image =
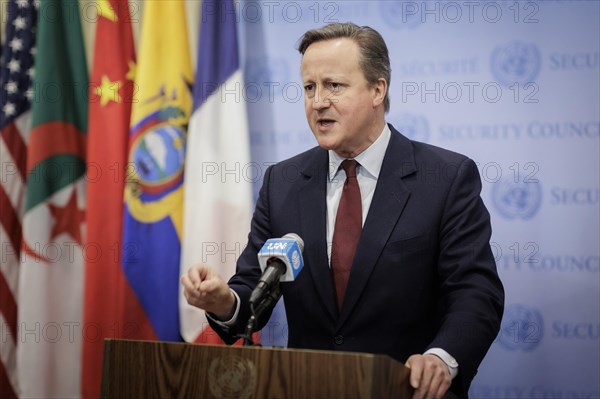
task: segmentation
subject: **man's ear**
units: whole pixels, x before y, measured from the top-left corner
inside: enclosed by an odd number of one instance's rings
[[[380,105],[384,102],[388,87],[387,81],[383,78],[379,78],[377,82],[372,85],[373,107],[376,107]]]

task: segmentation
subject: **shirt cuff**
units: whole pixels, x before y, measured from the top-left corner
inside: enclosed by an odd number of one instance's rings
[[[238,295],[234,290],[230,289],[233,294],[234,294],[236,301],[236,306],[235,311],[233,315],[230,319],[226,321],[218,320],[215,316],[208,312],[206,312],[206,316],[211,320],[219,325],[223,327],[230,327],[234,325],[236,323],[238,316],[240,308],[240,299]]]
[[[440,348],[431,348],[424,353],[425,355],[430,354],[434,355],[440,358],[447,365],[452,379],[454,379],[458,373],[458,369],[459,365],[455,358],[451,356],[448,352]]]

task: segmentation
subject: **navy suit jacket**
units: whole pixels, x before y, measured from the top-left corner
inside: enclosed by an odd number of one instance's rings
[[[287,233],[297,233],[304,241],[304,267],[295,281],[281,284],[288,323],[288,347],[386,354],[404,363],[411,354],[421,354],[431,347],[443,348],[459,362],[459,374],[453,381],[451,391],[464,398],[480,363],[499,330],[504,300],[504,293],[489,245],[491,230],[489,215],[480,197],[481,184],[476,164],[465,156],[433,146],[409,140],[390,125],[391,135],[373,197],[357,248],[341,313],[337,310],[333,282],[328,262],[326,235],[326,188],[328,176],[328,152],[318,147],[270,167],[266,172],[253,218],[247,246],[238,261],[236,274],[228,284],[240,296],[241,304],[237,325],[226,329],[210,323],[228,343],[243,329],[250,315],[248,299],[261,274],[256,255],[267,239],[281,237]],[[261,329],[269,319],[267,315],[258,321]]]

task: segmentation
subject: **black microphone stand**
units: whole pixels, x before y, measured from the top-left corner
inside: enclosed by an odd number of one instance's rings
[[[281,291],[278,283],[273,285],[273,289],[269,291],[267,295],[255,305],[255,303],[250,303],[251,316],[247,323],[245,333],[241,336],[243,339],[243,346],[256,346],[252,339],[252,335],[255,330],[258,318],[268,309],[273,308],[281,296]]]

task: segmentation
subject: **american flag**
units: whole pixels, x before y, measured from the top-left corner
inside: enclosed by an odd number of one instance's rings
[[[17,294],[19,273],[21,234],[21,223],[23,215],[26,172],[27,139],[30,128],[30,110],[34,92],[32,86],[34,71],[35,37],[38,0],[9,0],[8,5],[8,12],[0,62],[0,259],[0,397],[5,398],[18,397],[18,387],[16,361],[17,329]]]

